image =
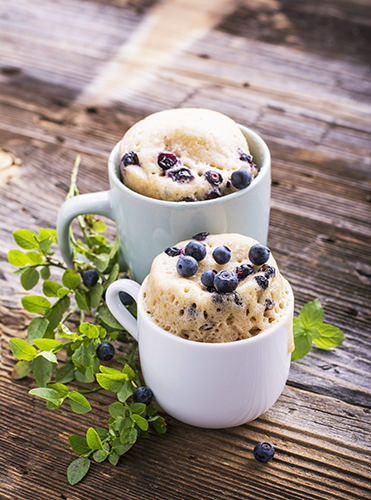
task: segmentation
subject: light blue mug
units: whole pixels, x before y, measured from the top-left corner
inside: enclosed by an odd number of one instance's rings
[[[100,192],[80,195],[66,201],[59,210],[57,226],[59,244],[63,258],[68,266],[72,266],[72,251],[69,238],[69,230],[71,222],[76,216],[84,214],[95,214],[108,217],[116,223],[122,257],[135,280],[141,283],[149,272],[153,259],[166,248],[175,244],[179,241],[190,238],[197,233],[206,231],[210,233],[238,233],[249,236],[265,244],[267,239],[270,207],[270,187],[271,183],[270,170],[271,163],[269,149],[260,136],[248,128],[239,125],[247,140],[250,151],[259,170],[259,174],[247,188],[223,197],[210,200],[191,202],[179,202],[158,200],[140,194],[126,187],[120,179],[120,143],[116,144],[109,156],[108,167],[111,190]]]

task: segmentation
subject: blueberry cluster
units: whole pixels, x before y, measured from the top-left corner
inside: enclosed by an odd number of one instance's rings
[[[249,259],[252,264],[242,264],[233,271],[223,270],[219,272],[215,270],[208,270],[203,272],[201,276],[201,282],[209,292],[216,292],[220,294],[229,293],[233,292],[237,287],[239,282],[243,280],[248,276],[254,273],[263,273],[255,276],[255,280],[264,291],[269,287],[269,279],[274,277],[276,272],[274,268],[266,264],[270,256],[270,250],[266,246],[259,244],[254,244],[249,251]],[[202,261],[206,256],[207,252],[206,245],[201,241],[207,238],[209,233],[199,233],[182,249],[175,247],[168,247],[164,252],[171,257],[179,256],[176,266],[178,274],[183,277],[190,277],[196,274],[198,270],[198,262]],[[216,263],[220,265],[227,264],[231,258],[231,251],[226,245],[216,247],[213,251],[212,255]],[[273,300],[267,299],[266,304],[266,310],[272,309],[274,305]]]
[[[161,170],[163,175],[169,176],[174,182],[183,183],[187,183],[194,180],[194,176],[189,168],[180,166],[181,161],[176,154],[169,152],[160,152],[157,157],[157,163]],[[249,186],[253,178],[252,171],[257,171],[256,166],[253,162],[253,156],[244,152],[239,150],[239,160],[249,163],[249,168],[241,168],[233,172],[230,180],[227,180],[226,187],[228,188],[232,185],[238,190],[243,189]],[[219,187],[223,182],[223,176],[218,172],[211,170],[204,172],[204,177],[212,187],[205,193],[205,200],[210,200],[223,196]],[[134,151],[129,151],[122,156],[120,164],[124,172],[125,167],[131,165],[140,166],[139,158]],[[189,196],[182,199],[182,201],[190,202],[197,201],[195,197]]]

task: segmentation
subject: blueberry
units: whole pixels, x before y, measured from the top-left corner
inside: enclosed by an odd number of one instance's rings
[[[241,264],[241,265],[237,267],[235,271],[237,275],[238,280],[240,281],[244,279],[248,276],[254,272],[254,267],[248,264]]]
[[[186,246],[184,250],[185,255],[191,256],[192,257],[198,261],[202,261],[205,257],[207,252],[205,244],[197,241],[190,241]]]
[[[237,169],[239,170],[233,172],[231,176],[231,181],[233,186],[238,189],[242,189],[245,188],[250,185],[250,184],[252,180],[252,175],[250,171],[244,168]]]
[[[137,432],[137,437],[139,438],[141,434],[141,430],[139,426],[138,427],[138,423],[137,425],[136,423],[134,427]]]
[[[130,279],[130,277],[128,273],[127,272],[123,272],[121,276],[121,279]]]
[[[221,174],[217,172],[213,171],[206,171],[204,175],[207,181],[212,185],[216,186],[220,185],[223,181],[223,178]]]
[[[145,386],[141,386],[136,389],[133,394],[133,401],[137,403],[141,403],[148,404],[152,401],[153,395],[153,394],[150,388]]]
[[[96,350],[96,354],[99,359],[103,361],[107,361],[111,360],[114,356],[115,352],[115,348],[114,347],[111,343],[107,342],[104,342],[100,343]]]
[[[194,177],[191,172],[187,167],[180,167],[168,171],[168,175],[173,181],[181,183],[187,183],[193,180],[195,178]]]
[[[208,232],[200,232],[193,236],[192,235],[192,239],[194,239],[198,241],[203,241],[208,237],[210,233]]]
[[[213,270],[209,270],[202,273],[201,277],[201,281],[204,286],[208,288],[208,289],[213,288],[214,284],[214,280],[216,273],[217,272]]]
[[[219,264],[225,264],[230,261],[231,256],[231,252],[229,248],[225,246],[219,246],[214,249],[213,254],[212,254],[215,261]]]
[[[276,272],[275,268],[266,264],[265,264],[258,270],[264,272],[264,276],[269,279],[269,278],[273,278],[275,276]]]
[[[173,257],[180,255],[181,252],[179,248],[175,247],[169,247],[164,250],[164,251],[168,256]]]
[[[255,277],[255,279],[260,287],[264,290],[265,290],[268,288],[269,284],[269,280],[264,276],[259,275]]]
[[[121,159],[121,164],[122,166],[135,165],[139,165],[139,161],[138,157],[136,153],[132,151],[129,152],[124,154],[122,158]]]
[[[231,271],[222,271],[217,273],[214,279],[214,285],[218,293],[228,293],[232,292],[237,288],[238,282],[237,277],[235,273]]]
[[[188,277],[192,276],[197,272],[198,268],[198,264],[196,260],[194,257],[188,256],[181,256],[178,261],[177,264],[177,271],[180,276],[184,277]]]
[[[129,306],[133,304],[134,303],[134,299],[127,293],[123,291],[120,291],[119,294],[119,298],[121,302],[124,306]]]
[[[254,451],[254,455],[257,460],[261,462],[265,463],[269,461],[273,458],[275,451],[274,447],[270,443],[264,442],[260,442],[255,446]]]
[[[211,188],[205,195],[205,200],[215,199],[221,197],[222,195],[221,191],[217,188]]]
[[[88,286],[86,287],[91,287],[95,285],[97,282],[99,278],[99,274],[97,270],[95,269],[88,269],[88,270],[84,272],[82,277],[84,285]]]
[[[270,253],[270,249],[267,247],[263,245],[259,244],[255,244],[250,248],[249,253],[249,258],[252,263],[259,266],[263,264],[269,259]]]
[[[167,170],[174,166],[178,161],[178,159],[176,155],[172,153],[159,153],[157,161],[158,165],[164,170]]]
[[[251,164],[253,163],[253,156],[250,154],[240,151],[239,159],[242,161],[245,161]]]
[[[181,201],[189,202],[193,202],[197,201],[196,198],[192,197],[183,197]]]
[[[267,298],[269,299],[265,299],[265,311],[267,311],[273,309],[273,308],[275,304],[273,300],[274,299]]]

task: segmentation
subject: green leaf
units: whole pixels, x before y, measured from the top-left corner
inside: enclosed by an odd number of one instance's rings
[[[305,334],[313,340],[321,336],[321,333],[318,326],[317,327],[313,327],[311,328],[305,329]]]
[[[92,354],[87,346],[83,344],[81,344],[74,352],[72,356],[72,359],[75,364],[83,367],[87,367],[91,364],[92,360]]]
[[[12,373],[12,378],[16,380],[19,380],[25,377],[29,374],[31,370],[31,366],[29,362],[23,361],[18,361],[14,367]]]
[[[104,221],[100,219],[97,219],[93,221],[92,228],[95,231],[99,233],[104,233],[106,230],[106,225]]]
[[[45,318],[41,317],[37,317],[32,319],[28,327],[27,331],[27,335],[28,341],[32,344],[34,339],[39,339],[43,337],[48,327],[49,323],[49,321]]]
[[[67,362],[62,367],[57,370],[55,378],[56,382],[61,383],[66,383],[70,382],[75,379],[74,375],[75,367],[73,363]]]
[[[39,339],[34,339],[33,343],[36,347],[40,349],[40,350],[47,351],[53,350],[60,347],[63,347],[64,344],[60,341],[59,340],[51,339],[37,338]]]
[[[42,253],[47,253],[47,252],[52,244],[52,241],[48,238],[44,239],[39,242],[39,248]]]
[[[138,425],[141,430],[146,431],[148,430],[149,425],[147,420],[141,416],[136,414],[133,414],[131,417],[134,422]]]
[[[67,472],[67,477],[70,484],[74,485],[81,481],[86,475],[89,470],[91,461],[88,458],[82,457],[72,461],[68,467]]]
[[[122,386],[122,387],[118,393],[117,394],[117,398],[118,398],[120,402],[124,403],[133,393],[134,390],[132,384],[131,385],[130,381],[125,381]]]
[[[98,434],[94,428],[90,427],[87,432],[86,434],[86,438],[88,446],[93,450],[97,450],[99,449],[104,450],[101,440]]]
[[[51,280],[46,279],[43,284],[43,293],[48,297],[57,297],[58,295],[57,293],[59,289],[63,288],[62,287],[58,282]]]
[[[15,267],[19,267],[26,266],[29,262],[29,260],[24,252],[17,250],[10,250],[8,253],[8,260],[11,265]]]
[[[81,436],[77,435],[72,435],[68,438],[71,447],[73,451],[79,455],[87,455],[90,451],[90,449],[85,438]]]
[[[75,379],[80,382],[85,383],[93,383],[95,380],[95,374],[93,370],[92,366],[90,366],[86,368],[80,367],[78,367],[75,372]]]
[[[312,346],[312,342],[311,338],[305,335],[301,335],[299,336],[294,336],[295,342],[295,349],[291,356],[291,361],[295,361],[302,358],[310,351]]]
[[[49,228],[41,228],[39,231],[39,239],[42,240],[49,238],[53,241],[52,242],[56,244],[57,242],[57,232],[55,229]]]
[[[32,360],[32,368],[33,374],[38,385],[44,388],[50,380],[52,375],[53,369],[53,364],[42,356],[38,356]]]
[[[93,458],[97,463],[101,463],[102,462],[107,458],[108,454],[108,452],[104,450],[97,450],[97,451],[93,453]]]
[[[33,288],[38,283],[39,279],[39,272],[35,269],[31,267],[28,267],[22,274],[20,280],[22,285],[25,290],[29,290]]]
[[[73,291],[71,290],[66,288],[60,287],[57,292],[57,296],[58,298],[62,298],[66,296],[67,295]]]
[[[70,300],[68,296],[67,296],[60,299],[49,309],[45,315],[45,317],[49,322],[48,330],[44,336],[47,336],[53,338],[54,336],[54,330],[58,325],[62,319],[64,313],[66,312],[70,305]]]
[[[109,310],[106,304],[103,304],[98,308],[97,313],[100,317],[103,322],[108,326],[114,329],[119,329],[120,331],[123,327],[122,326],[115,318]]]
[[[111,465],[116,466],[119,460],[119,455],[113,450],[111,450],[110,455],[109,454],[108,459],[111,464]]]
[[[103,293],[104,289],[102,284],[98,282],[91,288],[89,294],[91,307],[94,308],[98,307],[102,298]]]
[[[71,408],[75,413],[79,414],[83,414],[88,412],[91,410],[91,406],[87,399],[86,400],[85,396],[80,393],[76,391],[71,391],[68,395],[69,401]]]
[[[64,273],[62,277],[62,281],[64,286],[71,289],[76,289],[81,283],[81,278],[79,274],[71,269],[67,269]]]
[[[133,444],[128,442],[125,443],[127,444],[122,444],[118,438],[113,440],[113,448],[114,450],[119,456],[124,454],[132,448]]]
[[[48,384],[48,388],[54,389],[58,393],[61,398],[65,398],[68,394],[69,393],[69,389],[66,385],[59,383],[55,383],[51,384]]]
[[[29,230],[18,230],[13,232],[13,236],[18,246],[22,247],[21,248],[29,250],[38,248],[37,235],[33,232]]]
[[[38,396],[39,397],[47,400],[56,405],[60,404],[60,398],[58,392],[52,389],[48,388],[36,388],[29,391],[29,394]]]
[[[301,308],[298,319],[302,324],[307,329],[321,325],[323,321],[323,309],[318,299],[315,299],[314,301],[306,304]]]
[[[157,433],[162,434],[166,432],[166,423],[164,418],[160,416],[157,416],[152,419],[151,423],[156,431]]]
[[[49,278],[51,273],[49,267],[45,266],[40,271],[41,276],[43,280],[45,280]]]
[[[125,364],[122,370],[122,373],[127,374],[130,379],[135,377],[135,373],[133,369],[127,364]]]
[[[43,357],[50,362],[56,364],[58,363],[58,361],[55,355],[52,351],[41,351],[38,355]]]
[[[37,352],[35,348],[23,339],[14,338],[9,340],[11,349],[15,357],[20,360],[31,361],[36,355],[37,357]]]
[[[43,260],[39,253],[35,252],[26,252],[26,255],[29,263],[33,265],[38,265],[43,263]]]
[[[140,415],[145,415],[146,411],[146,405],[143,403],[132,403],[129,405],[132,412],[137,414]]]
[[[97,428],[95,429],[99,436],[102,441],[108,438],[109,434],[107,430],[103,428]]]
[[[345,337],[342,331],[338,328],[334,326],[323,323],[319,328],[321,336],[313,340],[316,346],[322,348],[331,348],[338,347],[343,341]]]
[[[75,297],[78,307],[82,310],[88,310],[89,308],[85,295],[86,294],[84,294],[78,290],[76,290],[75,293]]]
[[[43,296],[33,295],[34,296],[30,296],[22,297],[21,301],[24,308],[28,311],[34,313],[39,313],[48,310],[51,306],[51,304],[48,299],[44,298]]]
[[[97,256],[90,253],[89,257],[91,261],[92,261],[96,268],[100,273],[104,272],[108,266],[110,259],[109,255],[105,254],[101,254]]]
[[[104,288],[107,289],[109,285],[118,279],[119,273],[119,264],[117,263],[113,265],[113,266],[108,279],[105,283]]]
[[[119,392],[122,387],[122,381],[116,379],[114,375],[100,373],[96,375],[96,378],[99,385],[105,389],[110,391],[113,392]]]
[[[124,412],[124,407],[121,403],[117,402],[113,402],[109,407],[109,411],[110,415],[114,418],[121,416],[123,416]]]
[[[79,332],[83,334],[87,337],[92,339],[94,338],[98,338],[99,336],[99,329],[94,325],[90,323],[86,322],[80,324],[79,328]]]

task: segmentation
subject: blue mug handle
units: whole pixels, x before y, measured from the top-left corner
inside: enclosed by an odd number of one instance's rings
[[[57,235],[59,247],[63,258],[67,266],[73,268],[73,256],[72,247],[69,236],[70,226],[74,218],[80,215],[89,214],[94,214],[104,216],[115,222],[114,216],[110,199],[110,195],[111,191],[105,191],[80,195],[79,195],[65,201],[58,212],[57,229]]]

